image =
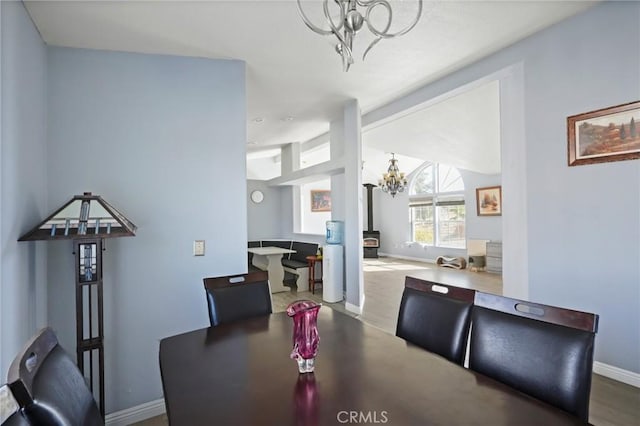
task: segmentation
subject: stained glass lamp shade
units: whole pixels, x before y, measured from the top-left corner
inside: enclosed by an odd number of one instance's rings
[[[134,236],[137,227],[123,215],[101,197],[88,192],[81,195],[77,195],[37,226],[18,239],[21,241],[91,238],[108,238],[130,236]]]
[[[103,419],[105,414],[104,393],[104,357],[103,284],[102,253],[104,249],[104,238],[134,236],[137,227],[123,215],[101,197],[87,192],[82,195],[77,195],[29,232],[20,237],[19,241],[50,240],[72,239],[76,260],[76,341],[77,363],[98,403]]]

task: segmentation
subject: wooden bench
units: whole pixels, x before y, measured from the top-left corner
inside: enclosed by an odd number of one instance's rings
[[[278,247],[293,250],[296,252],[287,255],[283,255],[282,259],[282,263],[285,274],[292,274],[296,277],[295,280],[298,291],[305,291],[308,289],[309,275],[309,266],[306,257],[312,255],[316,255],[318,248],[318,243],[313,243],[303,242],[292,240],[262,240],[260,241],[248,241],[248,247]],[[251,253],[249,256],[249,270],[256,267],[252,266]]]

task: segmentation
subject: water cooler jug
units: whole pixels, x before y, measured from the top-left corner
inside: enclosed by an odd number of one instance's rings
[[[343,222],[339,221],[327,221],[326,245],[323,246],[323,301],[330,303],[335,303],[343,300],[344,253],[344,249],[342,245],[343,239]]]

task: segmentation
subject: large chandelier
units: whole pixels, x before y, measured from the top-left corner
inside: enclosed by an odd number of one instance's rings
[[[333,35],[337,38],[336,51],[342,58],[344,72],[349,70],[350,65],[354,63],[353,56],[353,41],[357,32],[366,24],[369,30],[375,37],[374,41],[368,46],[363,55],[363,61],[370,49],[382,39],[390,39],[405,34],[415,27],[422,13],[422,0],[417,0],[418,8],[415,18],[406,28],[394,33],[389,32],[392,20],[392,9],[388,0],[333,0],[339,8],[339,19],[337,24],[330,15],[329,6],[329,0],[323,0],[323,10],[329,29],[324,29],[314,25],[308,18],[301,7],[301,0],[297,0],[298,10],[305,24],[313,31],[321,35]],[[383,29],[378,29],[372,23],[370,17],[371,12],[379,6],[387,10],[387,19]],[[358,6],[364,8],[362,13],[357,10]]]
[[[384,193],[390,193],[394,198],[397,192],[403,192],[407,185],[407,181],[405,177],[405,173],[399,172],[398,161],[394,156],[394,153],[392,153],[392,159],[388,160],[390,164],[387,171],[388,172],[383,174],[383,178],[379,180],[379,185]]]

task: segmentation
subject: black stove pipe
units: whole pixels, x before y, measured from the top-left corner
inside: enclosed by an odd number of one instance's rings
[[[373,232],[373,218],[372,193],[373,189],[377,185],[368,183],[362,185],[367,188],[367,219],[368,225],[367,223],[368,232]]]

